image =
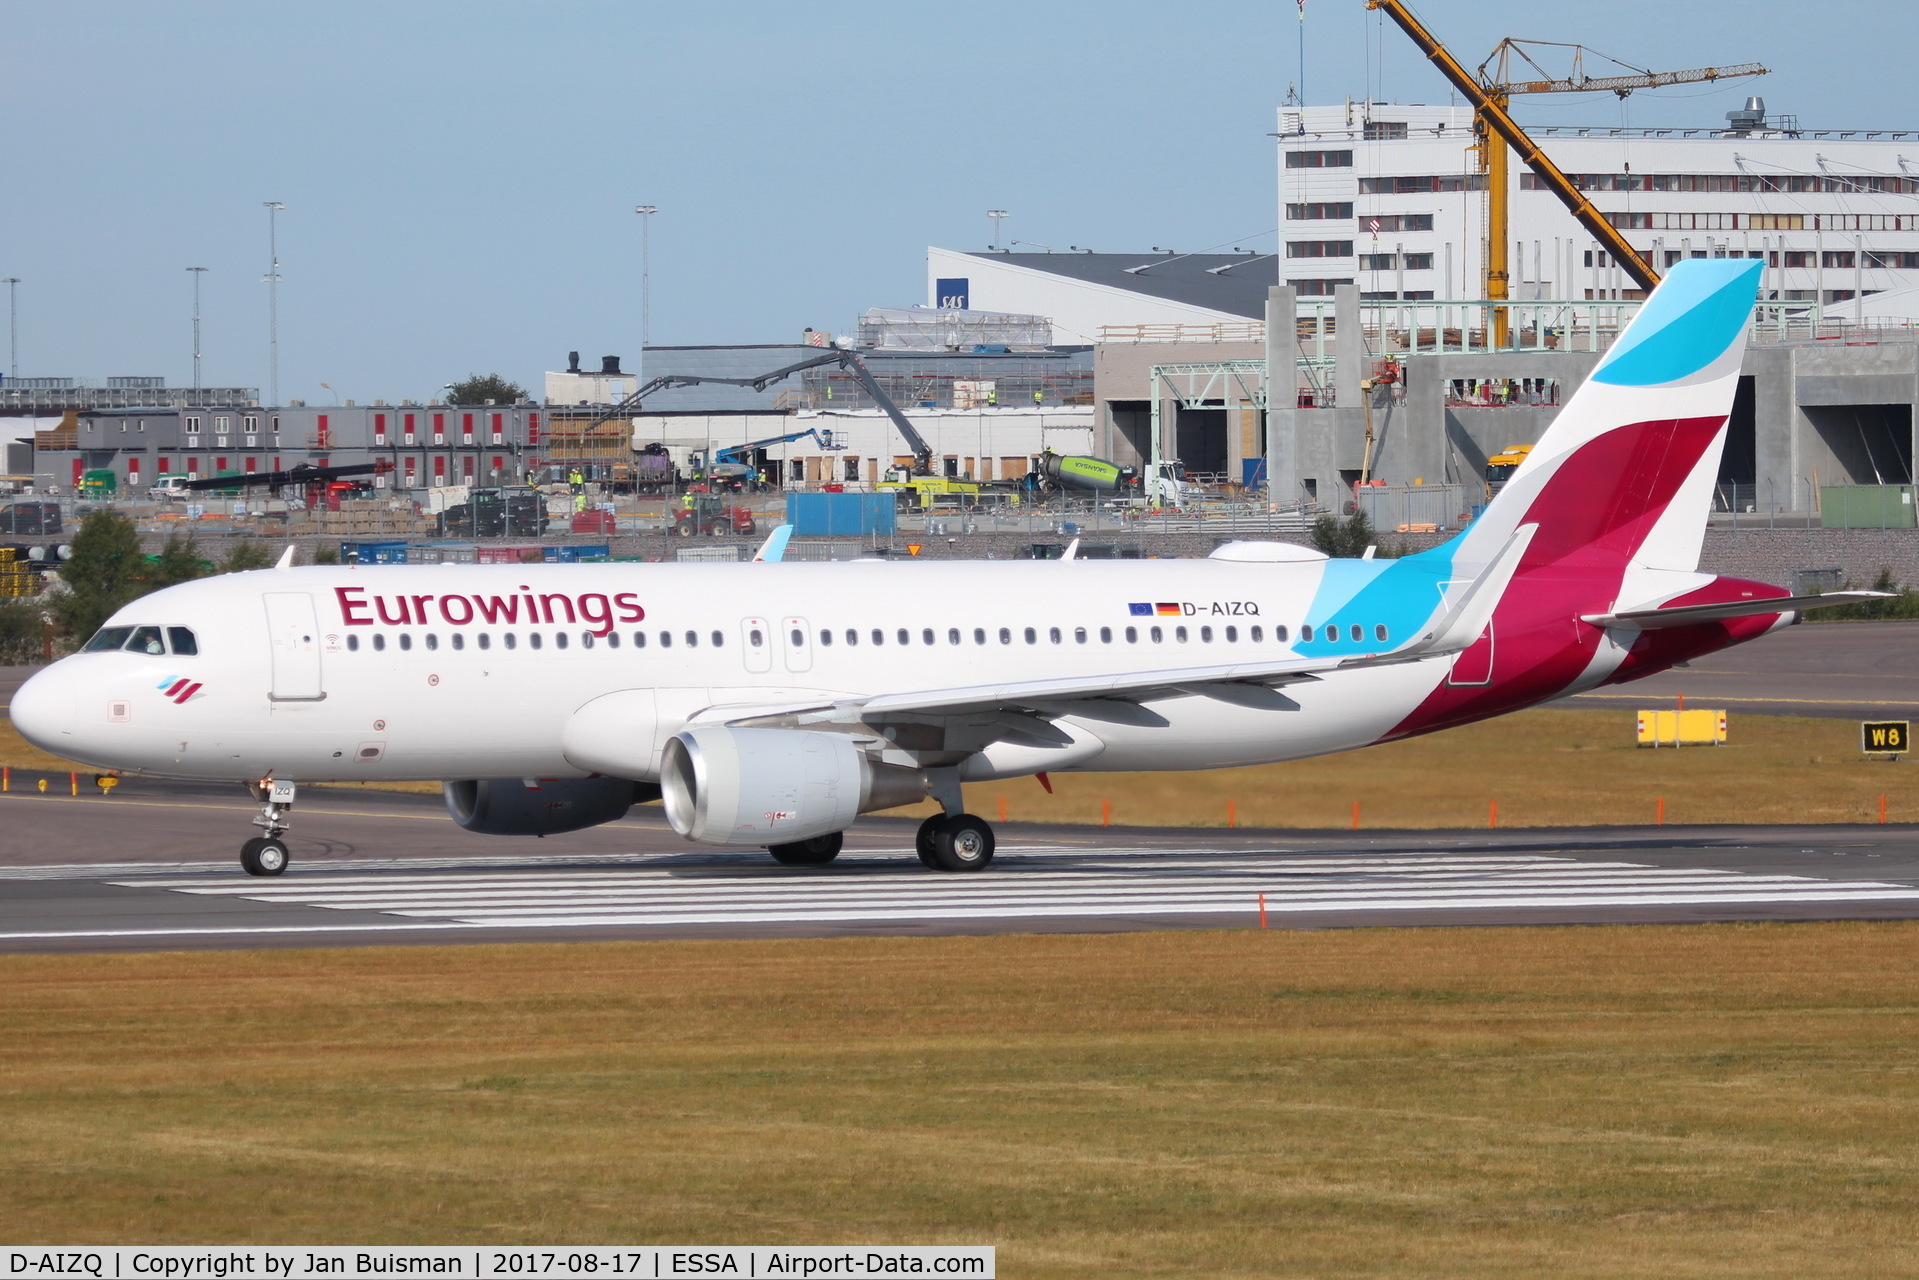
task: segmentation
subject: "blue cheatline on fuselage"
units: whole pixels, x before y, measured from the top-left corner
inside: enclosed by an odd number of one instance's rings
[[[1404,644],[1429,622],[1442,602],[1444,586],[1452,577],[1456,538],[1439,547],[1407,557],[1390,560],[1327,560],[1318,590],[1304,620],[1313,627],[1314,639],[1295,641],[1295,649],[1307,655],[1378,652],[1375,625],[1387,626],[1390,645]],[[1361,640],[1352,639],[1352,624],[1362,625]]]

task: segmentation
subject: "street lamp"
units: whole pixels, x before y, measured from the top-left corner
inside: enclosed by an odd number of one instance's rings
[[[185,269],[191,274],[193,290],[192,332],[193,336],[193,390],[197,393],[201,388],[201,365],[202,355],[201,332],[201,277],[208,269],[203,267],[193,266]]]
[[[994,251],[999,251],[1003,221],[1009,215],[1007,211],[998,209],[987,210],[987,216],[993,220],[993,243],[992,247]]]
[[[280,404],[277,321],[277,289],[281,278],[277,253],[277,213],[285,208],[283,203],[275,201],[262,202],[269,214],[270,272],[264,279],[269,285],[269,339],[270,351],[269,404],[276,407]]]
[[[642,345],[640,357],[635,366],[635,374],[637,378],[645,363],[645,350],[650,344],[650,217],[658,211],[656,205],[645,204],[636,206],[635,211],[642,219]]]
[[[10,351],[9,378],[18,381],[17,339],[17,286],[22,280],[17,277],[6,277],[3,281],[9,288],[10,338]]]

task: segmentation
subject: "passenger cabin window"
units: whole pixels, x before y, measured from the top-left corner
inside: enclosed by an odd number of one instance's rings
[[[530,648],[537,650],[541,648],[543,643],[542,635],[537,632],[529,632],[528,643]]]
[[[178,626],[167,627],[167,636],[171,652],[177,656],[197,656],[197,640],[194,632],[189,628]]]
[[[371,637],[372,641],[372,646],[375,651],[384,651],[386,647],[386,638],[383,633],[376,633]]]
[[[723,647],[724,639],[723,632],[717,629],[711,632],[710,639],[712,646],[716,648]]]
[[[1199,633],[1201,642],[1211,643],[1213,640],[1213,634],[1211,626],[1202,626]]]
[[[346,638],[346,647],[351,652],[356,652],[360,649],[359,639],[356,634],[348,634]]]
[[[609,648],[617,649],[620,645],[620,638],[617,632],[608,632],[605,638],[606,643]]]
[[[936,643],[935,632],[930,628],[925,628],[922,632],[922,639],[923,643],[930,646]],[[957,642],[957,635],[955,634],[955,642]]]
[[[1035,629],[1031,627],[1025,627],[1023,633],[1024,639],[1027,644],[1031,645],[1037,643],[1037,633]]]
[[[1303,624],[1300,630],[1300,634],[1302,642],[1311,642],[1313,638],[1313,627],[1309,624]]]
[[[403,632],[398,635],[398,642],[401,650],[411,650],[412,646],[412,634]]]
[[[871,632],[871,640],[874,645],[878,646],[884,644],[884,632],[878,628],[874,628]]]
[[[1125,636],[1126,642],[1130,644],[1137,643],[1138,639],[1137,628],[1129,626],[1125,630]]]
[[[659,634],[659,645],[663,648],[670,648],[672,644],[672,636],[670,632],[662,630]]]
[[[1274,628],[1274,638],[1277,643],[1283,644],[1288,642],[1289,635],[1287,626],[1281,625]],[[1257,639],[1257,633],[1254,638]]]
[[[1388,639],[1388,629],[1384,624],[1379,624],[1374,627],[1375,633],[1375,637],[1378,642],[1386,642]]]
[[[1350,637],[1353,642],[1361,642],[1364,637],[1363,627],[1359,624],[1352,624],[1349,629],[1350,633]]]
[[[429,650],[438,650],[438,636],[434,633],[427,633],[424,638],[425,642],[425,647]]]
[[[1257,643],[1263,639],[1263,630],[1261,626],[1256,625],[1249,628],[1248,636],[1250,641]]]
[[[961,634],[958,628],[949,628],[948,633],[948,640],[951,645],[959,645],[961,642]]]
[[[831,646],[833,642],[833,633],[828,629],[823,628],[820,633],[820,643],[825,646]],[[799,642],[798,638],[800,633],[796,630],[794,633],[796,646]]]
[[[1012,642],[1012,634],[1010,628],[1000,628],[998,632],[999,642],[1003,645],[1010,645]]]
[[[698,643],[698,636],[696,631],[688,630],[685,634],[685,642],[688,647],[696,647]]]
[[[987,643],[986,631],[982,628],[974,628],[974,640],[977,645],[983,645]]]
[[[1150,640],[1154,643],[1161,643],[1163,640],[1163,633],[1161,627],[1155,626],[1149,629]]]
[[[1113,633],[1111,627],[1101,627],[1099,633],[1101,643],[1106,644],[1111,644],[1113,637]]]
[[[450,635],[450,643],[452,648],[456,650],[463,650],[465,646],[465,638],[463,633],[455,632]]]
[[[516,633],[509,632],[503,634],[503,639],[504,647],[510,650],[515,649],[517,645],[517,638]]]
[[[564,649],[568,647],[568,638],[566,633],[562,632],[557,632],[554,637],[555,648]]]

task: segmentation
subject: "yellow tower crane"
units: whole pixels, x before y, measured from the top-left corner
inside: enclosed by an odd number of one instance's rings
[[[1632,75],[1586,77],[1583,46],[1504,39],[1473,76],[1469,73],[1399,0],[1365,0],[1369,9],[1382,9],[1474,107],[1479,162],[1486,179],[1487,203],[1484,291],[1488,299],[1498,301],[1510,298],[1509,146],[1641,289],[1651,290],[1659,274],[1570,181],[1520,127],[1507,110],[1512,96],[1520,93],[1612,91],[1622,97],[1637,89],[1762,74],[1768,69],[1756,63],[1657,73],[1622,64]],[[1552,77],[1525,50],[1529,47],[1573,48],[1572,73],[1565,77]],[[1506,308],[1494,308],[1494,346],[1503,346],[1510,340],[1510,318]],[[1540,78],[1516,81],[1510,74],[1514,59],[1529,66]]]

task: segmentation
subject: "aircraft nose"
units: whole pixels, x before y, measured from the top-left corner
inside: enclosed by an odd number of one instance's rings
[[[14,726],[29,743],[56,756],[69,757],[74,723],[74,700],[71,673],[60,669],[63,664],[56,664],[28,679],[10,698],[9,715]]]

